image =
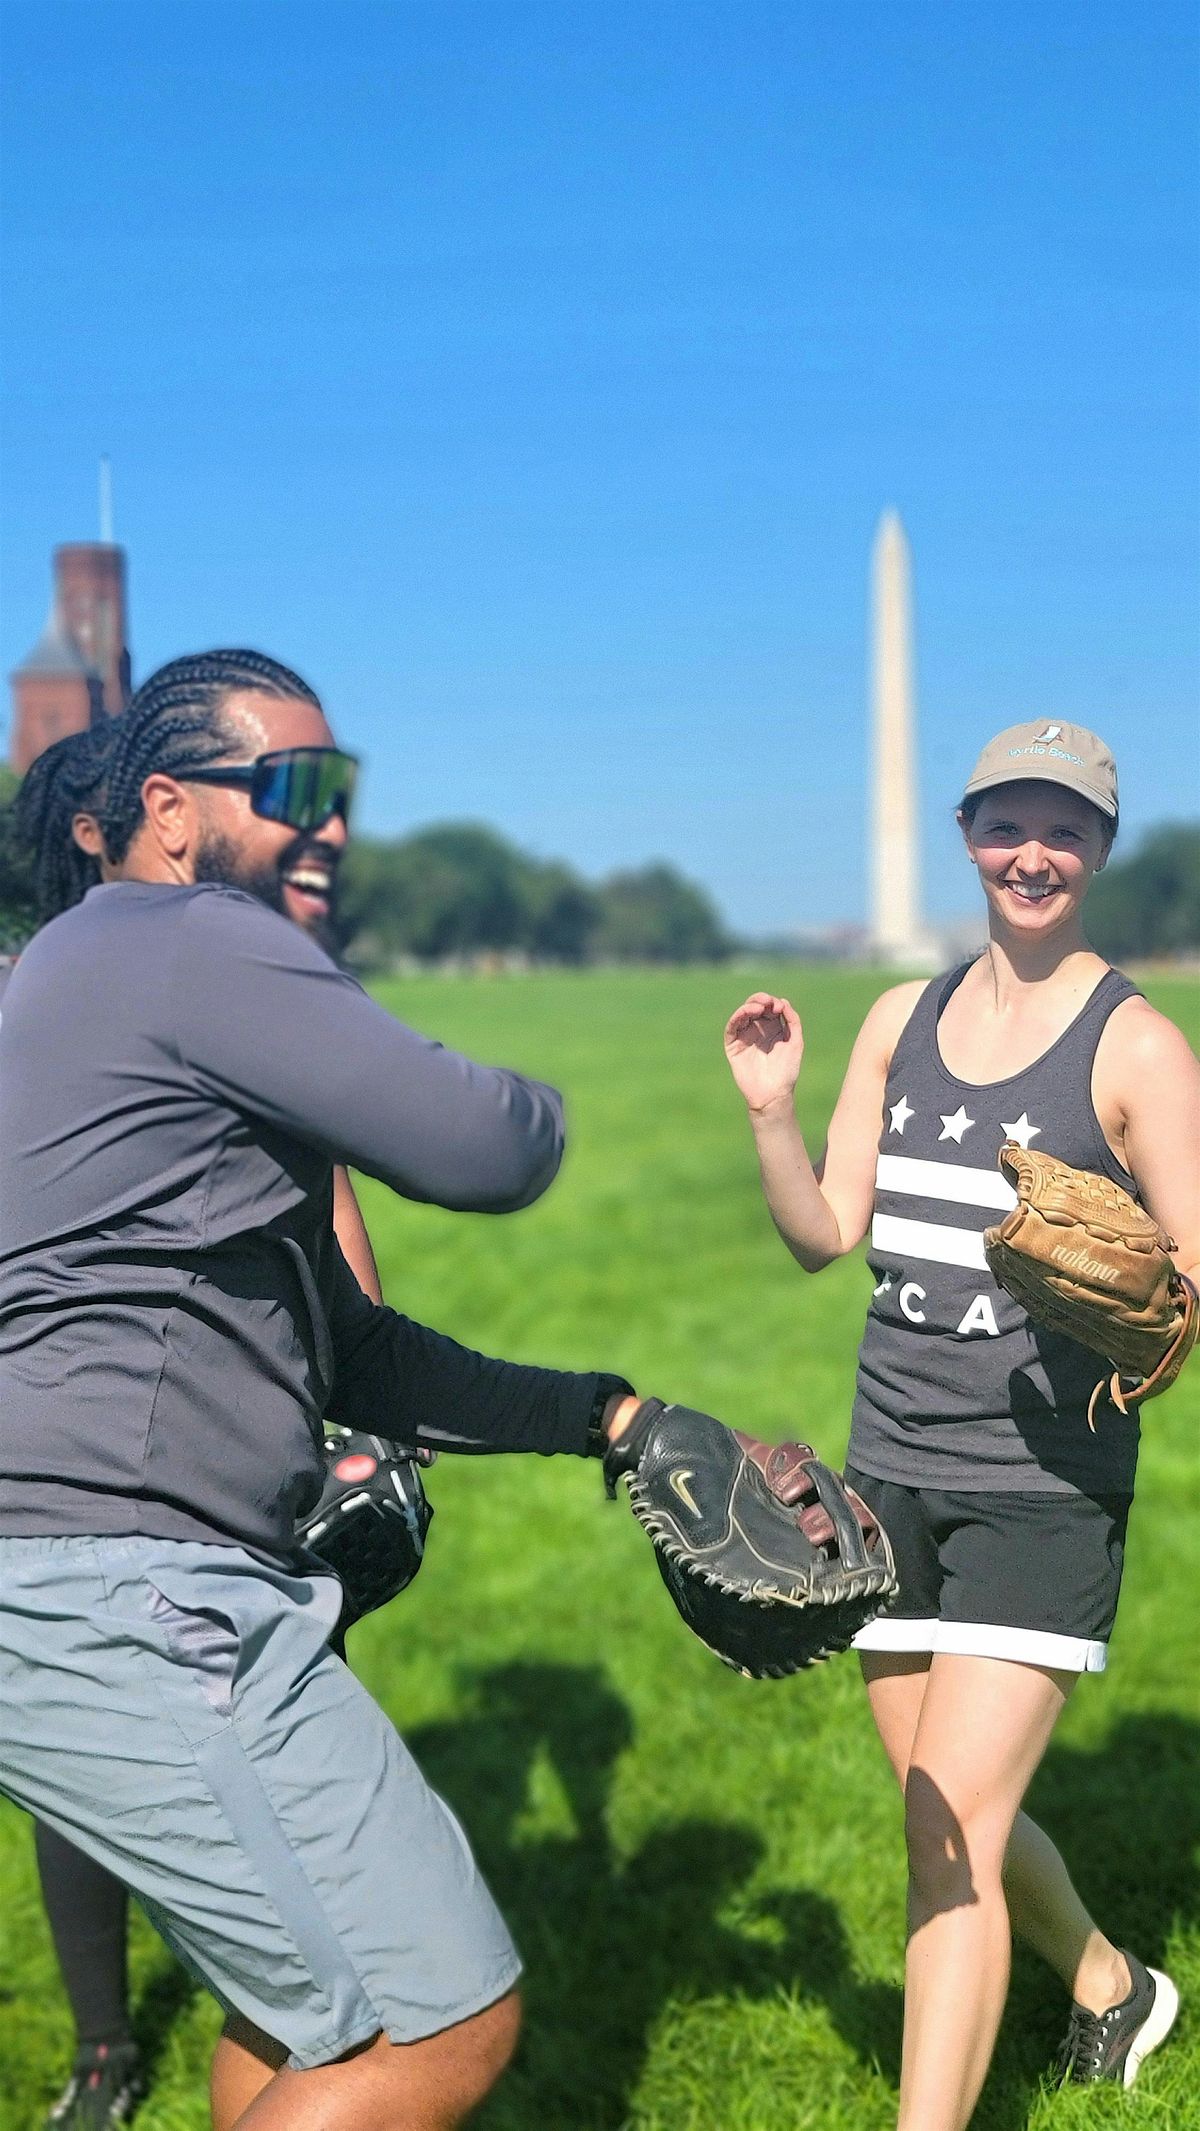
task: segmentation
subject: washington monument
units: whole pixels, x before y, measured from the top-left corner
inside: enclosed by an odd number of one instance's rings
[[[919,968],[936,962],[936,952],[920,918],[920,899],[910,566],[908,544],[897,512],[889,509],[880,520],[872,555],[871,901],[869,923],[872,950],[885,962]]]

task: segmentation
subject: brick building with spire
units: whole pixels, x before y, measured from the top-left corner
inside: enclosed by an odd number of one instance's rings
[[[55,549],[53,560],[54,592],[50,614],[40,639],[11,676],[13,702],[9,754],[11,767],[20,776],[49,744],[124,709],[131,693],[131,663],[126,638],[126,557],[123,549],[108,542],[66,544]]]

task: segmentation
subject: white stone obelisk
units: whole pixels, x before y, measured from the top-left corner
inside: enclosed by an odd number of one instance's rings
[[[880,519],[872,556],[872,655],[871,886],[870,929],[872,950],[888,963],[921,967],[931,960],[931,944],[920,919],[919,846],[916,775],[910,556],[908,545],[898,514],[890,509]]]

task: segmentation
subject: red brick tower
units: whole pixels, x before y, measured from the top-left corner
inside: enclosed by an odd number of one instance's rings
[[[119,546],[96,543],[73,543],[57,547],[54,557],[57,614],[64,629],[77,646],[89,668],[100,677],[103,708],[115,716],[127,705],[130,693],[130,658],[126,643],[125,586],[125,553]]]
[[[50,617],[38,644],[12,675],[13,709],[10,743],[10,765],[20,775],[51,742],[84,728],[105,714],[117,715],[129,700],[131,673],[125,634],[125,557],[123,549],[109,543],[78,543],[60,546],[54,554],[55,597]]]

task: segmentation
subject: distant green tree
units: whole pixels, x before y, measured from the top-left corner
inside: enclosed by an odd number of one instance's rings
[[[638,870],[616,873],[599,888],[601,918],[594,945],[599,956],[620,961],[693,962],[722,960],[732,946],[707,895],[668,865],[656,862]]]
[[[14,806],[19,780],[11,770],[0,766],[0,953],[11,954],[19,950],[36,928],[36,910],[33,885],[33,868],[29,853],[19,844],[15,833]]]
[[[521,877],[527,861],[497,833],[480,824],[438,825],[390,843],[361,839],[351,846],[345,866],[340,923],[344,942],[356,953],[375,960],[406,954],[432,959],[483,949],[503,949],[521,944],[525,907]]]
[[[524,912],[522,944],[537,958],[576,964],[587,961],[600,923],[601,907],[599,895],[560,862],[525,862],[521,877]]]
[[[1092,885],[1087,904],[1087,934],[1098,951],[1112,961],[1144,957],[1170,958],[1200,952],[1200,823],[1166,824],[1149,832],[1129,858],[1111,863]]]

